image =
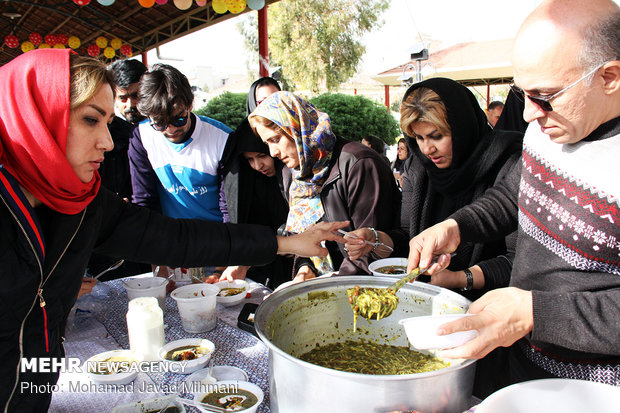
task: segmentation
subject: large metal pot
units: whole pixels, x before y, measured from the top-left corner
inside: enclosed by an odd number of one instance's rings
[[[402,318],[420,315],[464,312],[470,303],[467,299],[446,289],[421,283],[407,284],[398,293],[400,304],[390,317],[369,324],[365,319],[359,319],[357,332],[353,334],[353,314],[346,297],[346,289],[356,285],[363,287],[387,287],[395,281],[392,277],[342,276],[329,278],[320,278],[288,287],[269,296],[259,307],[255,316],[255,324],[258,335],[269,348],[269,358],[271,409],[274,413],[359,412],[387,412],[397,410],[417,410],[421,412],[463,412],[470,405],[475,367],[474,360],[456,361],[452,366],[432,372],[406,375],[370,375],[344,372],[322,367],[305,362],[295,357],[309,351],[317,345],[362,338],[393,345],[407,346],[408,342],[403,329],[397,322]]]

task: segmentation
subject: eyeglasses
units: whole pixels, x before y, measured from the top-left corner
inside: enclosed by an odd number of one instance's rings
[[[525,96],[532,102],[545,112],[549,112],[553,111],[553,107],[552,107],[550,102],[557,97],[571,88],[575,86],[582,81],[597,71],[602,67],[609,62],[605,62],[589,72],[573,83],[561,90],[551,95],[539,96],[535,96],[526,94],[522,89],[513,84],[509,86],[518,98],[519,97],[523,102]]]
[[[168,125],[171,125],[175,127],[181,127],[186,125],[189,117],[189,110],[185,114],[178,116],[172,120],[167,123],[158,123],[154,122],[150,117],[149,122],[152,127],[158,132],[162,132],[167,129]]]

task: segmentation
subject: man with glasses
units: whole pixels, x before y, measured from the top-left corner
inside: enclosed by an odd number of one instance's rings
[[[212,119],[196,115],[191,112],[193,103],[193,93],[186,77],[173,66],[159,64],[143,75],[138,92],[139,97],[138,110],[148,118],[136,128],[129,150],[134,203],[161,211],[164,215],[179,218],[199,218],[212,221],[223,221],[223,216],[219,201],[219,185],[218,168],[227,139],[231,129],[225,125]]]
[[[468,310],[477,316],[446,324],[439,329],[445,334],[474,328],[479,334],[477,338],[461,346],[440,352],[445,357],[479,359],[475,395],[484,397],[498,388],[518,381],[557,377],[596,381],[618,386],[620,382],[620,186],[620,15],[619,6],[610,0],[558,0],[543,2],[524,22],[516,37],[513,51],[514,89],[525,100],[524,119],[531,124],[525,134],[521,165],[482,198],[452,215],[449,219],[423,232],[410,241],[409,267],[424,266],[434,254],[453,252],[459,243],[498,238],[518,227],[518,239],[510,287],[491,291],[472,304]],[[444,254],[430,274],[448,265],[449,257]]]

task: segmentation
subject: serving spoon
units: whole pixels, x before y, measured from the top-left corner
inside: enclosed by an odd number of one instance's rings
[[[399,299],[396,293],[399,289],[407,283],[413,281],[420,275],[424,273],[441,257],[436,255],[427,267],[422,268],[418,267],[414,269],[408,274],[400,279],[390,286],[386,288],[376,288],[370,287],[362,288],[356,286],[347,290],[348,299],[354,313],[354,332],[356,329],[356,323],[357,319],[360,315],[368,320],[385,318],[391,315],[398,305]],[[451,257],[456,254],[452,252]]]

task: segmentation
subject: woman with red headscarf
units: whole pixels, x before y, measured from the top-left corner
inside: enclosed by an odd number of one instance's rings
[[[0,405],[4,411],[47,411],[51,398],[51,386],[57,382],[58,373],[36,373],[20,367],[22,359],[64,357],[61,343],[67,316],[77,296],[88,260],[93,250],[106,255],[141,262],[158,262],[177,267],[240,264],[266,264],[278,253],[327,254],[319,245],[322,239],[343,240],[331,232],[347,223],[318,226],[307,236],[284,238],[275,236],[268,227],[216,223],[196,220],[175,220],[129,204],[100,186],[99,168],[105,152],[114,147],[107,128],[114,115],[112,82],[104,65],[96,60],[71,54],[68,50],[49,49],[28,52],[0,68],[0,215],[0,273],[2,283],[0,299]]]

